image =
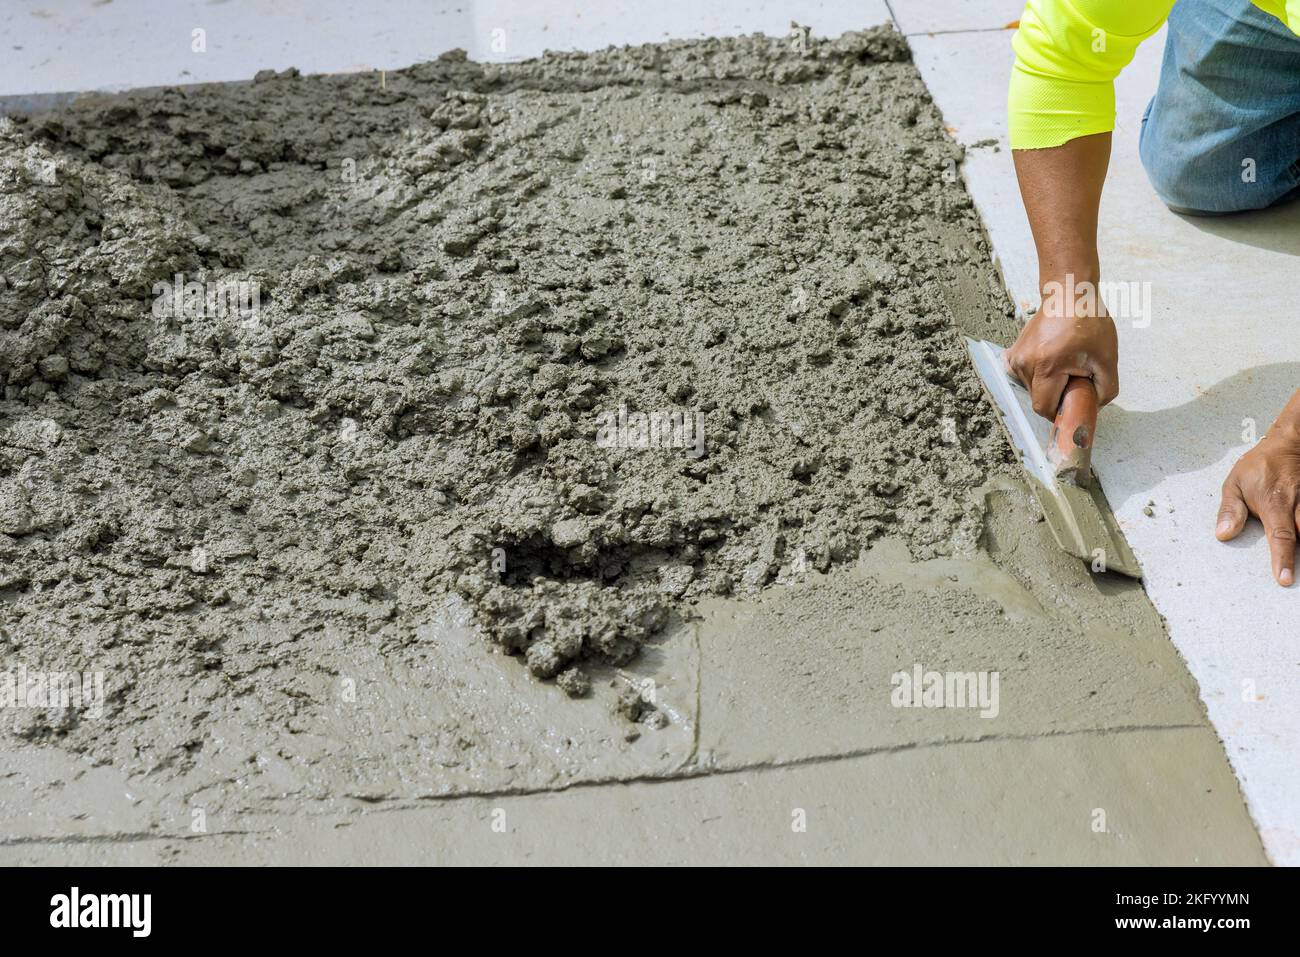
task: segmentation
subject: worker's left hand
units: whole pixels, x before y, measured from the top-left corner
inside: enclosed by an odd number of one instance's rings
[[[1293,583],[1300,502],[1300,421],[1289,421],[1285,412],[1262,439],[1236,463],[1224,483],[1215,536],[1221,541],[1233,539],[1240,533],[1250,515],[1255,515],[1262,522],[1268,539],[1273,573],[1278,585],[1289,586]],[[1287,410],[1297,403],[1294,397]]]

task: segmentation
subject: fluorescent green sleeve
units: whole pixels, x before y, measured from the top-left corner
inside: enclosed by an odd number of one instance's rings
[[[1008,101],[1010,143],[1013,149],[1037,149],[1057,146],[1084,135],[1112,131],[1115,117],[1114,79],[1132,59],[1139,44],[1159,30],[1175,0],[1028,0],[1013,42],[1016,58],[1011,78]]]

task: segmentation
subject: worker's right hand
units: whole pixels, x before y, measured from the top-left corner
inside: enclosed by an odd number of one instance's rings
[[[1044,284],[1043,306],[1026,324],[1017,340],[1004,354],[1007,371],[1024,384],[1030,394],[1034,411],[1045,418],[1054,419],[1070,376],[1092,378],[1100,406],[1114,400],[1119,390],[1117,332],[1098,294],[1089,300],[1068,297]],[[1095,302],[1095,309],[1089,309],[1090,302]]]

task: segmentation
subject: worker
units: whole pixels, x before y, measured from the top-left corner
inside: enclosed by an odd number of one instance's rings
[[[1142,119],[1139,154],[1154,190],[1173,211],[1192,216],[1222,215],[1268,207],[1296,198],[1300,182],[1300,0],[1033,0],[1029,0],[1012,43],[1016,54],[1009,90],[1009,134],[1017,177],[1037,251],[1040,289],[1082,288],[1099,283],[1097,221],[1115,117],[1114,79],[1132,59],[1138,45],[1169,22],[1159,86]],[[1103,405],[1119,394],[1117,330],[1099,297],[1046,296],[1006,355],[1008,370],[1028,388],[1037,414],[1053,418],[1070,376],[1090,377]],[[1274,579],[1283,587],[1293,584],[1300,499],[1300,393],[1296,392],[1263,438],[1235,464],[1224,482],[1215,533],[1221,542],[1237,537],[1251,513],[1261,520],[1268,539]]]

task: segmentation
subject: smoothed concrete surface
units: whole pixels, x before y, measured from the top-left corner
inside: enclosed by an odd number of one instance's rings
[[[124,809],[118,830],[70,838],[54,823],[0,840],[0,864],[314,864],[608,864],[1259,865],[1264,859],[1214,733],[1203,727],[1072,734],[897,749],[874,754],[661,782],[630,782],[543,794],[470,797],[372,810],[366,814],[277,817],[256,814],[234,821],[210,819],[203,835],[141,829]],[[0,776],[0,794],[8,789],[10,775]]]
[[[25,748],[0,756],[0,864],[386,863],[1263,864],[1264,855],[1229,767],[1188,676],[1138,585],[1115,576],[1093,577],[1054,548],[1024,489],[1000,479],[986,492],[987,534],[983,552],[911,564],[901,546],[887,540],[865,553],[858,567],[773,588],[756,601],[716,601],[637,662],[674,725],[617,748],[618,723],[589,702],[547,701],[554,687],[527,686],[514,661],[475,654],[455,618],[433,623],[429,649],[452,648],[439,665],[449,692],[426,706],[472,711],[476,694],[506,682],[520,704],[503,714],[485,698],[481,717],[501,725],[475,753],[481,771],[410,763],[408,747],[394,748],[386,778],[364,761],[352,771],[356,784],[311,776],[310,747],[296,756],[271,742],[244,761],[279,761],[282,800],[231,799],[223,782],[179,783],[90,765],[56,749]],[[361,708],[349,724],[311,732],[331,739],[331,754],[383,755],[383,734],[422,735],[430,725],[405,689],[419,683],[389,680],[385,706]],[[915,670],[997,672],[995,707],[899,707],[893,676]]]

